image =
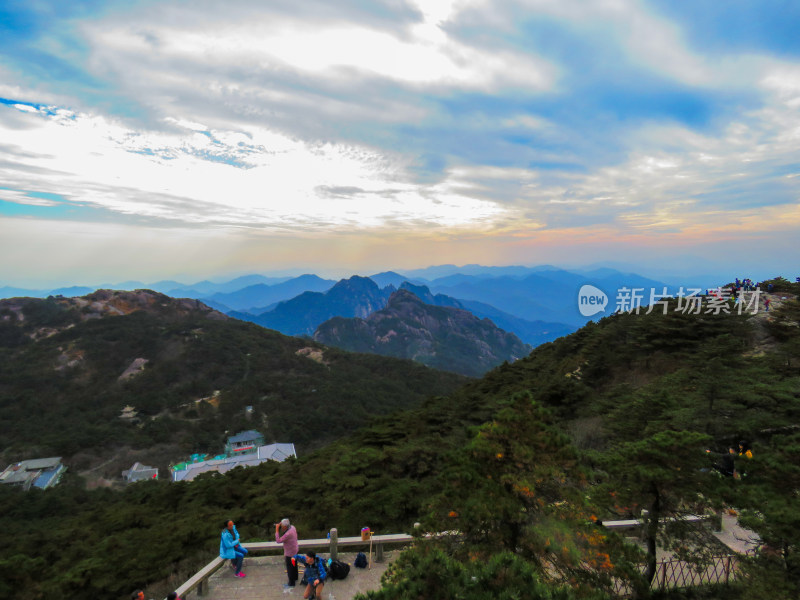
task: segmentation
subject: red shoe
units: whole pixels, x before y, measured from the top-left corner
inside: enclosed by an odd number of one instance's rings
[[[235,574],[235,576],[242,578],[246,577],[246,575],[242,572],[238,572],[240,573]]]

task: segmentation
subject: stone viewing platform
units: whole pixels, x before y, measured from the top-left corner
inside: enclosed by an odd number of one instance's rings
[[[275,542],[250,542],[242,545],[250,551],[243,568],[244,578],[235,577],[230,567],[230,561],[217,557],[176,590],[180,598],[197,597],[212,600],[267,600],[273,598],[302,598],[304,587],[299,585],[294,589],[282,587],[287,581],[282,545]],[[403,546],[409,546],[413,540],[411,535],[403,534],[373,535],[366,540],[359,537],[338,538],[337,530],[332,528],[329,539],[310,539],[298,541],[300,553],[313,548],[325,561],[329,558],[341,560],[351,565],[350,572],[344,580],[329,581],[324,588],[322,600],[349,599],[362,592],[379,589],[381,577],[392,560],[398,556]],[[356,554],[361,551],[368,555],[369,567],[362,570],[353,566]],[[391,553],[384,549],[387,545],[395,548]],[[299,574],[302,579],[304,567],[300,566]],[[348,552],[341,552],[342,548],[348,548]]]
[[[221,568],[209,578],[206,593],[198,597],[207,600],[302,600],[305,587],[298,582],[295,588],[283,588],[287,580],[283,556],[257,556],[245,559],[244,568],[245,578],[234,577],[233,571],[227,565]],[[371,568],[361,569],[352,567],[356,553],[339,553],[339,559],[351,565],[351,571],[345,579],[329,581],[324,588],[321,600],[350,600],[360,593],[379,589],[381,577],[393,559],[400,555],[400,549],[384,553],[384,562],[377,563],[373,560]],[[300,565],[299,574],[302,579],[303,567]],[[199,598],[193,593],[192,598]]]
[[[306,588],[299,583],[295,588],[284,588],[287,579],[282,545],[272,542],[251,542],[243,544],[250,552],[244,563],[245,578],[235,577],[229,561],[216,557],[176,590],[181,598],[212,600],[246,600],[301,599]],[[300,553],[313,548],[325,561],[329,558],[341,560],[352,566],[348,575],[344,580],[328,580],[320,600],[352,600],[356,595],[380,589],[382,576],[393,560],[397,559],[404,548],[414,543],[414,538],[407,534],[373,535],[366,540],[360,537],[338,538],[338,531],[332,528],[329,539],[315,539],[299,540]],[[726,514],[718,521],[711,515],[693,515],[685,518],[686,522],[716,525],[714,535],[732,552],[712,557],[712,562],[701,570],[670,555],[660,552],[657,577],[651,583],[651,588],[661,590],[711,584],[729,583],[740,577],[738,556],[752,553],[759,542],[755,535],[739,526],[735,516]],[[602,523],[606,528],[620,530],[639,529],[643,522],[637,519],[622,521],[613,521]],[[368,568],[360,569],[353,566],[356,554],[361,551],[371,558]],[[630,592],[620,580],[617,592],[624,595]],[[298,572],[302,579],[304,569],[301,565]]]

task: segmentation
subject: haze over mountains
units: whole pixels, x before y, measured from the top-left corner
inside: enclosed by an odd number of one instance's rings
[[[338,282],[308,273],[296,277],[247,275],[223,282],[202,281],[191,284],[168,280],[148,284],[134,280],[100,287],[119,289],[151,289],[176,298],[186,297],[199,300],[210,307],[235,318],[252,322],[287,335],[324,339],[331,345],[402,357],[418,356],[424,363],[464,374],[478,375],[487,369],[518,356],[520,347],[534,347],[572,332],[593,318],[597,319],[612,312],[617,291],[622,288],[640,288],[646,305],[651,293],[675,293],[679,286],[689,286],[688,281],[671,284],[606,267],[570,271],[549,265],[496,267],[471,264],[462,266],[441,265],[404,272],[386,271],[366,277],[356,275]],[[429,355],[432,334],[413,319],[402,324],[404,343],[382,344],[374,337],[355,342],[356,332],[348,329],[344,337],[333,335],[329,326],[319,330],[329,319],[367,319],[373,314],[386,308],[391,295],[399,289],[407,290],[427,305],[469,311],[478,321],[488,319],[497,331],[482,333],[496,342],[508,334],[514,337],[513,352],[494,344],[491,350],[483,349],[484,358],[473,357],[475,363],[466,367],[463,355],[451,364]],[[592,317],[582,316],[577,307],[578,290],[587,283],[604,291],[609,299],[607,309]],[[92,293],[93,287],[74,286],[50,290],[29,290],[8,287],[0,289],[0,297],[33,296],[77,296]],[[441,354],[455,358],[454,339],[470,339],[487,326],[483,324],[468,333],[453,330],[450,344],[438,345]],[[357,327],[360,336],[364,336],[370,328],[366,320]],[[335,330],[343,333],[346,329],[340,322]],[[465,319],[449,322],[466,325]]]
[[[337,283],[325,292],[313,291],[306,291],[295,297],[279,303],[273,309],[255,314],[235,311],[228,312],[232,316],[256,323],[265,327],[279,331],[287,335],[312,335],[321,323],[333,317],[365,317],[385,306],[395,287],[389,286],[382,289],[370,278],[355,276]]]
[[[715,286],[718,281],[661,281],[609,268],[567,270],[547,265],[533,267],[513,266],[498,267],[475,265],[440,265],[401,273],[388,271],[369,276],[381,290],[389,286],[399,289],[404,282],[426,286],[433,295],[442,294],[455,299],[464,307],[479,316],[493,318],[512,318],[566,324],[572,331],[587,321],[575,308],[575,298],[581,285],[589,283],[603,290],[611,297],[621,286],[677,290],[678,286]],[[73,296],[88,293],[99,287],[124,290],[150,289],[175,297],[188,297],[203,300],[206,304],[224,312],[236,311],[259,315],[274,310],[279,302],[293,299],[305,292],[327,292],[337,283],[310,273],[297,277],[269,277],[261,275],[249,275],[218,283],[207,281],[185,284],[175,281],[162,281],[151,283],[132,281],[94,286],[80,286],[43,290],[34,290],[8,286],[0,287],[0,297],[44,297],[51,295]],[[514,331],[529,343],[539,343],[535,334],[526,333],[522,323]]]

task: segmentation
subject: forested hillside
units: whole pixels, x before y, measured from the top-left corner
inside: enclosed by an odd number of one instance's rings
[[[697,561],[704,559],[694,531],[681,528],[678,520],[665,529],[659,519],[730,507],[739,511],[741,521],[756,530],[770,550],[753,559],[745,583],[708,597],[794,599],[800,590],[797,495],[800,490],[800,312],[794,284],[775,296],[770,314],[738,315],[731,302],[729,314],[682,314],[671,304],[667,313],[615,315],[534,350],[531,356],[498,368],[448,396],[433,397],[418,408],[386,418],[314,454],[282,464],[270,464],[181,484],[146,482],[116,493],[106,490],[85,492],[74,479],[42,494],[0,489],[0,525],[8,538],[6,559],[0,565],[1,595],[23,598],[119,596],[143,585],[155,596],[167,590],[167,577],[184,578],[217,552],[220,518],[234,518],[246,540],[269,539],[274,521],[290,516],[304,538],[319,535],[335,525],[342,535],[354,535],[364,524],[382,532],[407,530],[418,520],[426,531],[458,531],[461,535],[421,546],[399,561],[378,598],[526,597],[533,598],[600,598],[614,578],[623,579],[644,597],[646,584],[635,565],[652,566],[655,544]],[[743,439],[753,444],[754,458],[739,465],[742,478],[719,477],[706,453]],[[645,528],[646,552],[635,551],[596,524],[604,519],[639,517],[649,510]]]
[[[468,311],[448,306],[436,306],[428,304],[406,288],[392,293],[386,307],[370,314],[365,318],[349,318],[335,317],[321,324],[314,333],[314,339],[324,344],[358,352],[365,352],[411,359],[431,367],[471,376],[479,376],[505,361],[512,362],[528,354],[531,348],[512,333],[501,330],[488,319],[480,319]]]
[[[5,463],[26,458],[57,455],[66,457],[69,468],[83,468],[115,458],[126,461],[124,448],[150,453],[142,456],[163,468],[192,452],[220,453],[227,433],[256,427],[270,441],[293,442],[303,452],[350,433],[374,416],[417,405],[426,395],[450,393],[466,380],[458,376],[434,371],[409,361],[347,353],[231,319],[193,300],[177,300],[152,292],[99,292],[82,298],[18,299],[0,301],[0,446]],[[130,463],[113,461],[105,469],[116,478]],[[130,404],[137,412],[135,419],[121,419],[121,410]],[[250,418],[244,410],[248,405],[254,407]]]

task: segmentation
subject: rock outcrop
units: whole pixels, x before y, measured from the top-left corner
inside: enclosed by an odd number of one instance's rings
[[[532,350],[516,336],[498,328],[488,319],[481,319],[462,309],[425,304],[417,295],[405,289],[393,292],[385,309],[374,312],[366,318],[333,318],[320,325],[314,334],[314,339],[322,343],[357,352],[365,352],[411,359],[436,368],[472,376],[478,376],[505,361],[511,362],[528,354]]]

